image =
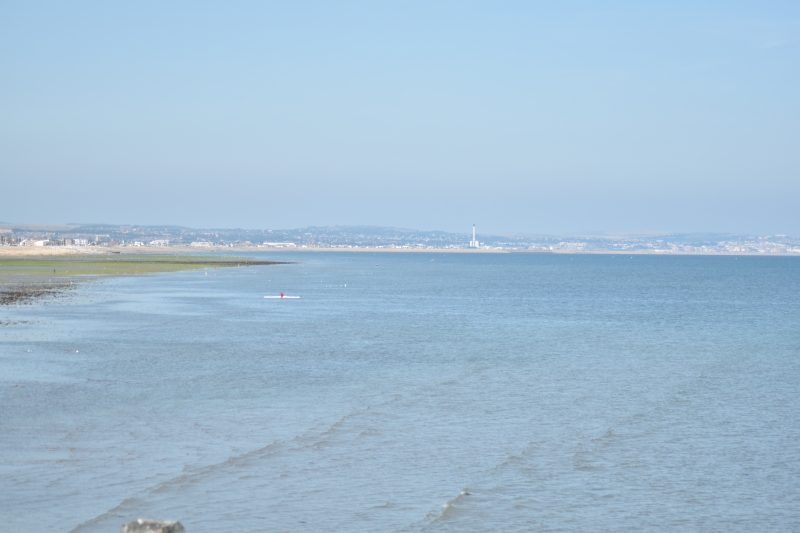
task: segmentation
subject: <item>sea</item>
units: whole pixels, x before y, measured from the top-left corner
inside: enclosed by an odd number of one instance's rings
[[[275,252],[250,255],[292,264],[211,269],[102,279],[80,284],[66,297],[0,308],[0,531],[91,533],[119,531],[121,525],[136,518],[179,519],[188,533],[235,532],[800,532],[800,258],[774,257],[451,253]],[[297,299],[263,298],[282,292]]]

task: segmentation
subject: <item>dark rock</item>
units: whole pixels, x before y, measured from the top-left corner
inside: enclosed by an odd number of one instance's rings
[[[140,519],[126,524],[121,527],[121,533],[185,533],[184,527],[177,521],[168,521],[149,519]]]

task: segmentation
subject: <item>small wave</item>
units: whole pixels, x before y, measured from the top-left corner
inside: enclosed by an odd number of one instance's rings
[[[77,533],[86,528],[122,512],[128,508],[132,511],[136,508],[146,503],[146,498],[151,495],[167,492],[177,487],[186,486],[197,482],[204,477],[213,476],[219,469],[231,466],[243,466],[251,459],[256,457],[260,458],[278,452],[285,443],[276,441],[265,446],[236,456],[230,457],[224,461],[201,467],[166,480],[141,491],[138,497],[130,497],[125,499],[116,506],[101,514],[73,528],[69,533]]]
[[[530,441],[525,448],[524,448],[516,454],[510,454],[501,462],[486,472],[495,472],[509,466],[515,465],[527,461],[527,457],[531,451],[540,445],[540,443],[535,441]]]
[[[604,443],[616,437],[616,435],[612,429],[609,429],[601,436],[590,439],[592,443]]]
[[[464,488],[458,495],[442,504],[442,511],[432,519],[422,528],[423,530],[435,523],[445,520],[458,510],[461,503],[467,498],[472,495],[469,488]]]
[[[69,533],[76,533],[130,508],[130,512],[146,504],[149,497],[198,483],[206,478],[218,475],[220,470],[228,468],[245,469],[251,461],[257,461],[277,454],[322,447],[346,430],[350,421],[360,416],[377,417],[387,416],[381,408],[403,400],[403,395],[397,394],[392,397],[371,407],[367,406],[344,415],[326,427],[312,427],[288,440],[282,441],[278,440],[250,451],[229,457],[222,461],[205,466],[190,468],[184,467],[183,473],[141,490],[137,494],[126,499],[107,511],[73,528]],[[369,432],[371,428],[360,426],[360,433]]]
[[[393,501],[388,501],[382,504],[373,506],[372,509],[387,509],[396,507],[396,506]]]
[[[69,533],[76,533],[88,527],[98,523],[108,518],[115,517],[124,513],[125,509],[131,508],[131,510],[145,502],[138,498],[127,498],[121,502],[116,506],[93,518],[78,525],[69,531]]]
[[[346,414],[323,430],[311,429],[294,437],[288,441],[277,441],[247,452],[227,458],[223,461],[189,470],[140,491],[137,496],[131,496],[107,511],[73,528],[69,533],[78,533],[82,530],[124,511],[128,508],[132,511],[144,504],[149,496],[164,493],[177,488],[197,483],[203,479],[217,475],[219,470],[227,468],[244,468],[250,461],[259,460],[283,452],[295,450],[320,447],[340,433],[350,419],[366,413],[372,416],[383,416],[378,412],[367,408]]]

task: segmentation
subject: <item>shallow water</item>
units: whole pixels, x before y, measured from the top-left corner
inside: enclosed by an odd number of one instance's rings
[[[67,301],[1,309],[0,354],[0,514],[8,531],[117,531],[122,523],[140,517],[180,519],[190,533],[227,530],[235,522],[237,531],[401,531],[798,531],[800,520],[800,260],[793,258],[431,254],[283,253],[258,257],[299,260],[296,264],[108,279],[84,285]],[[296,300],[263,299],[280,291],[302,297]]]

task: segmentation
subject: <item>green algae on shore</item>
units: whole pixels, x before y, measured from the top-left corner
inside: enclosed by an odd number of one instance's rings
[[[167,255],[138,255],[124,256],[117,255],[113,256],[81,256],[34,258],[27,257],[19,258],[0,258],[0,283],[7,276],[20,274],[32,276],[46,275],[52,270],[54,274],[71,276],[90,275],[118,275],[152,273],[209,268],[282,264],[281,262],[257,260],[238,257],[218,257]]]
[[[285,262],[257,260],[239,257],[220,257],[173,255],[116,255],[110,256],[51,256],[39,258],[26,257],[0,258],[0,305],[24,304],[48,296],[55,296],[71,287],[73,282],[83,281],[100,276],[118,276],[148,274],[202,269],[240,267],[286,264]]]

